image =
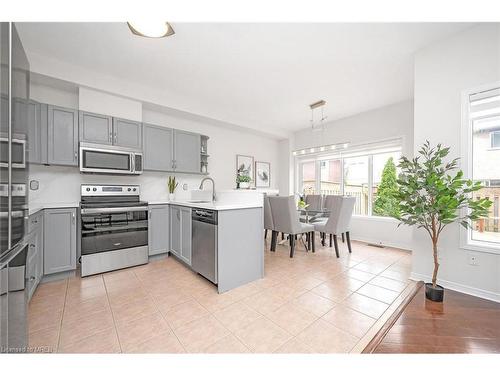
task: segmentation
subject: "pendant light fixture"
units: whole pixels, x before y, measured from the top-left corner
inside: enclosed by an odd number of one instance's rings
[[[311,120],[310,120],[312,131],[323,131],[324,129],[324,122],[327,118],[327,115],[325,118],[324,113],[324,107],[326,103],[326,101],[325,100],[321,100],[316,102],[309,105],[309,106],[311,110]],[[321,109],[321,116],[319,120],[320,121],[315,121],[314,116],[314,111],[319,108]]]
[[[127,22],[127,24],[133,34],[144,37],[153,38],[161,38],[173,35],[175,32],[172,27],[168,22],[160,21],[135,21]]]

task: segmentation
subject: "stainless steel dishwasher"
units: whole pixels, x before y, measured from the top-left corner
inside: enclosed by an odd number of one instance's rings
[[[192,269],[217,285],[217,210],[199,209],[197,208],[192,210]]]

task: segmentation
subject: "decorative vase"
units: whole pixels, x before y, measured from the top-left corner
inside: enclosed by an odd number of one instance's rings
[[[174,201],[175,199],[175,193],[169,193],[169,201]]]
[[[437,283],[435,288],[434,288],[432,283],[425,283],[425,294],[426,298],[432,301],[437,302],[443,302],[444,298],[444,288],[438,284]]]
[[[240,188],[243,189],[248,189],[250,187],[250,183],[248,182],[240,182],[239,185]]]

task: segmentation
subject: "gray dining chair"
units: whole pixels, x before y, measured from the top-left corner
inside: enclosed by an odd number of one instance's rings
[[[265,193],[264,198],[264,228],[265,230],[264,235],[264,239],[266,239],[269,230],[272,232],[274,229],[273,217],[272,216],[271,207],[269,201],[269,197]],[[271,249],[273,246],[273,235],[272,237],[271,244]]]
[[[337,195],[325,195],[323,198],[323,209],[324,209],[329,212],[324,217],[318,218],[314,221],[316,222],[325,224],[328,219],[329,215],[329,213],[333,211],[333,208],[335,204]],[[322,245],[325,246],[326,240],[326,234],[324,233],[320,233],[321,241]],[[329,239],[329,246],[332,247],[332,234],[330,234]],[[345,242],[345,237],[343,231],[341,234],[341,238],[343,243]]]
[[[323,200],[322,195],[306,195],[304,199],[305,203],[309,205],[307,208],[311,210],[320,210],[323,206]]]
[[[328,204],[332,205],[327,208],[331,209],[330,216],[326,222],[322,222],[314,223],[315,230],[319,232],[332,235],[337,259],[339,256],[339,252],[337,239],[337,235],[345,234],[349,253],[352,252],[349,229],[355,203],[355,197],[339,196],[331,196]],[[324,237],[323,239],[323,246],[324,244]]]
[[[281,232],[289,235],[290,247],[290,257],[293,258],[295,246],[296,235],[306,233],[308,237],[308,242],[312,243],[313,252],[315,251],[314,238],[314,226],[310,224],[302,223],[299,221],[299,217],[296,206],[294,196],[289,196],[285,197],[281,196],[271,196],[269,199],[274,227],[272,235],[272,244],[271,251],[275,251],[276,245],[276,238],[279,232]]]

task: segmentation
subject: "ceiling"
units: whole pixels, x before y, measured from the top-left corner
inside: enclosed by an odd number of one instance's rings
[[[27,53],[46,56],[93,71],[170,93],[171,102],[161,104],[187,112],[262,131],[270,131],[286,133],[308,127],[310,118],[309,104],[321,99],[326,100],[325,114],[330,121],[411,98],[413,94],[413,56],[416,50],[466,28],[472,24],[456,23],[371,24],[323,23],[254,24],[234,23],[173,23],[176,35],[163,39],[147,39],[132,35],[125,23],[24,23],[17,26]]]

